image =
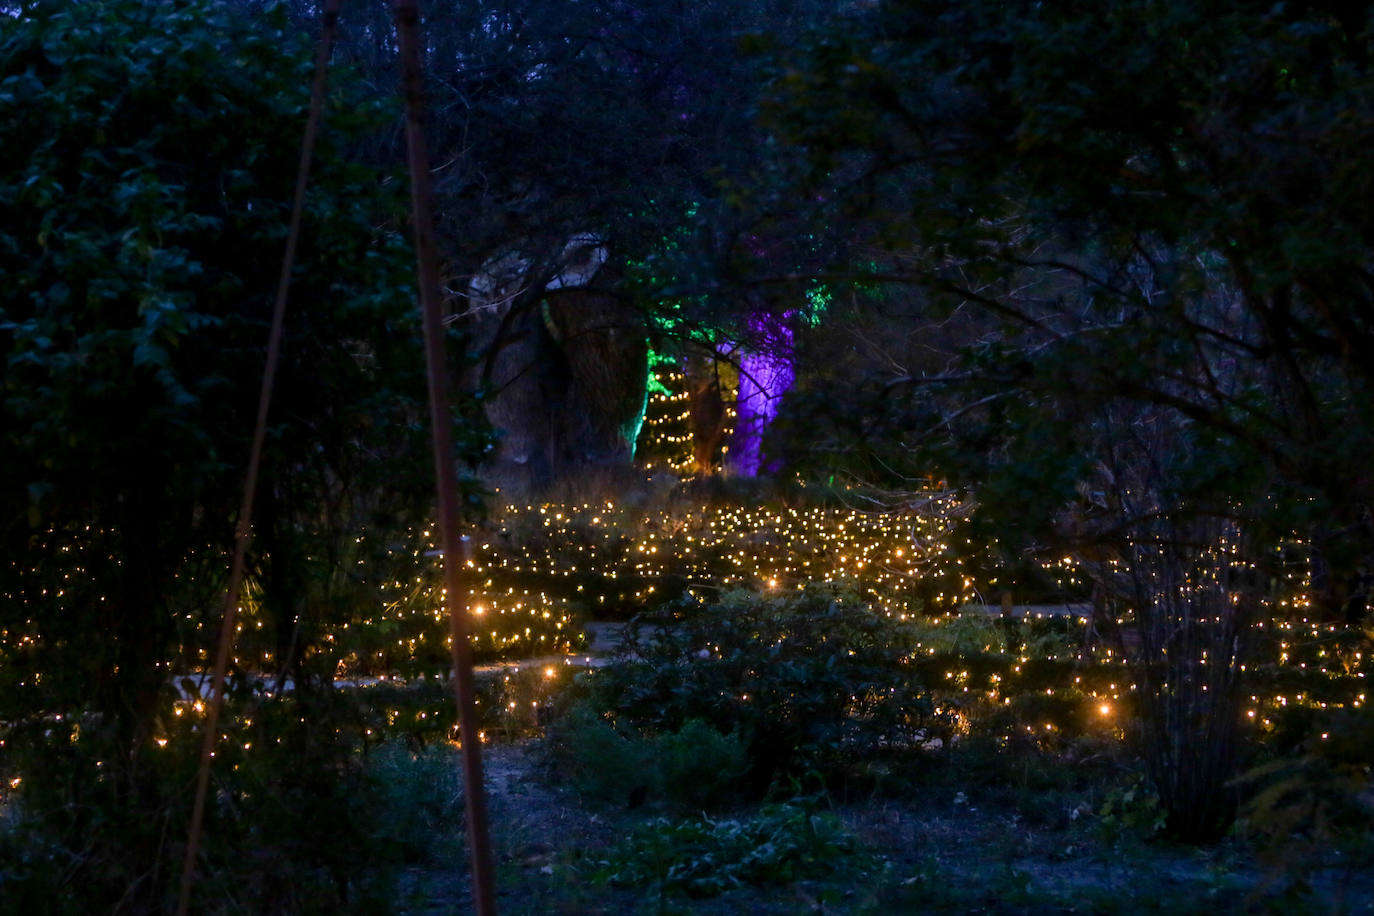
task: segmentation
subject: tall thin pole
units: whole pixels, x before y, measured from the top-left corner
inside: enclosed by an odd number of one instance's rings
[[[247,547],[251,539],[252,517],[266,426],[278,364],[291,276],[298,243],[311,162],[322,111],[325,82],[341,0],[325,0],[321,36],[317,47],[308,116],[300,153],[289,229],[277,286],[263,377],[235,537],[235,543],[212,676],[212,691],[203,726],[203,739],[176,913],[180,916],[187,914],[196,871],[211,765],[217,740],[227,666],[234,638],[238,601],[245,571]]]
[[[432,436],[453,663],[464,773],[464,790],[475,909],[478,916],[495,916],[495,907],[479,727],[476,711],[467,591],[464,580],[465,551],[460,545],[456,471],[454,466],[449,389],[440,296],[439,272],[430,199],[429,160],[421,123],[423,92],[417,0],[395,0],[406,112],[405,121],[412,195],[412,229],[416,248],[428,381]]]

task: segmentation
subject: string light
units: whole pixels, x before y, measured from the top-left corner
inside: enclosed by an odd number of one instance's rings
[[[824,580],[853,588],[880,614],[921,622],[928,637],[912,649],[913,664],[931,666],[925,682],[935,685],[944,711],[966,725],[988,708],[1015,707],[1035,696],[1067,714],[1075,708],[1109,728],[1131,715],[1141,688],[1120,675],[1139,649],[1084,644],[1088,616],[1028,618],[1016,630],[958,613],[976,594],[976,584],[952,545],[966,509],[948,496],[936,496],[919,511],[874,513],[834,507],[779,508],[697,505],[651,510],[613,503],[506,506],[477,541],[468,569],[473,615],[481,619],[473,649],[488,662],[570,654],[585,646],[580,623],[593,613],[633,614],[682,592],[703,594],[703,586],[750,587],[781,593]],[[1284,715],[1325,716],[1367,703],[1368,639],[1358,630],[1312,616],[1312,572],[1297,541],[1279,548],[1286,566],[1273,593],[1260,599],[1247,663],[1220,644],[1201,640],[1161,658],[1192,658],[1193,671],[1243,671],[1251,691],[1240,715],[1250,728],[1272,731]],[[328,626],[311,648],[341,680],[402,675],[410,682],[447,672],[450,649],[440,572],[442,561],[429,528],[418,527],[375,562],[349,562],[359,581],[377,587],[383,599]],[[0,634],[0,663],[21,672],[12,682],[22,691],[48,688],[37,662],[48,643],[38,615],[8,622]],[[251,676],[275,671],[275,634],[255,588],[246,591],[235,667]],[[57,551],[73,563],[38,593],[59,605],[91,595],[81,545],[75,539]],[[1242,565],[1233,543],[1210,549],[1226,563],[1201,563],[1159,601],[1188,600],[1192,592],[1221,588],[1227,563]],[[178,614],[183,659],[205,659],[214,628],[190,612]],[[1067,591],[1081,590],[1089,576],[1071,555],[1048,562],[1043,567]],[[193,694],[175,701],[168,722],[194,730],[204,713],[203,699]],[[1220,609],[1236,607],[1240,596],[1231,591],[1224,602],[1186,622],[1198,635],[1226,625]],[[438,709],[391,715],[368,731],[417,726],[440,716]],[[1071,729],[1069,720],[1036,715],[1034,733],[1057,736]],[[527,716],[539,703],[516,698],[495,705]],[[532,675],[555,689],[559,669],[541,662]],[[74,743],[83,740],[78,721],[53,737]],[[1128,632],[1138,624],[1127,609],[1114,621]],[[4,595],[18,608],[29,604],[29,595]],[[1199,695],[1218,689],[1219,683],[1198,682]],[[165,748],[172,731],[153,738]],[[364,532],[353,543],[370,543]]]

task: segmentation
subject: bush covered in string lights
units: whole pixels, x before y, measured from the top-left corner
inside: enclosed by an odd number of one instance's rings
[[[882,614],[900,619],[953,611],[972,596],[973,582],[964,571],[965,555],[953,546],[962,509],[950,496],[935,494],[919,508],[893,514],[822,505],[749,508],[725,503],[666,502],[648,508],[622,503],[508,506],[474,531],[470,575],[474,654],[481,663],[573,652],[584,645],[580,624],[588,619],[624,619],[682,597],[693,586],[789,591],[812,582],[832,582],[853,590]],[[442,586],[442,557],[435,530],[420,527],[388,541],[368,532],[357,534],[349,568],[334,574],[347,580],[348,605],[331,608],[329,619],[312,623],[300,667],[309,676],[328,678],[397,674],[408,677],[445,672],[450,664],[449,631]],[[258,605],[249,588],[236,639],[235,666],[252,674],[295,673],[280,658],[292,635]],[[181,624],[183,672],[204,666],[213,653],[214,621],[188,614]]]
[[[972,582],[963,571],[964,557],[952,544],[963,510],[951,494],[934,494],[918,509],[885,513],[822,505],[750,507],[737,505],[683,502],[648,509],[621,503],[508,507],[475,551],[474,572],[482,590],[498,594],[509,592],[514,580],[567,599],[571,606],[600,618],[623,616],[680,596],[685,586],[696,584],[727,588],[793,589],[811,582],[844,583],[873,603],[880,612],[900,617],[955,609],[972,595]]]
[[[669,501],[649,508],[622,503],[508,506],[474,531],[469,579],[474,620],[473,648],[479,662],[568,653],[583,646],[580,622],[590,619],[622,619],[684,595],[691,586],[791,590],[810,582],[840,583],[860,594],[883,614],[900,618],[952,611],[972,595],[973,582],[964,572],[965,556],[953,548],[961,509],[951,496],[936,494],[918,509],[895,513],[875,513],[825,505],[749,508],[734,505]],[[324,678],[399,674],[410,677],[447,670],[450,663],[448,623],[443,600],[442,556],[434,529],[419,528],[389,539],[369,532],[358,533],[343,568],[332,571],[340,601],[297,634],[258,604],[252,581],[246,593],[235,646],[234,667],[268,676],[278,671]],[[196,613],[178,619],[182,672],[205,666],[213,653],[214,621]],[[296,639],[305,647],[289,664],[282,661]]]

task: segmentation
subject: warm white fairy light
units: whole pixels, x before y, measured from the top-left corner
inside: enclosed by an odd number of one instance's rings
[[[613,504],[508,507],[476,545],[469,569],[474,615],[483,622],[473,644],[492,658],[564,654],[580,645],[579,620],[593,609],[613,604],[624,614],[655,603],[672,576],[693,584],[754,586],[785,594],[816,580],[841,582],[862,593],[879,613],[920,621],[932,635],[959,623],[957,608],[971,597],[974,584],[949,546],[961,508],[950,500],[921,513],[876,515],[844,509],[698,506],[653,512]],[[1239,714],[1257,731],[1273,730],[1286,714],[1318,715],[1366,705],[1370,653],[1358,630],[1314,619],[1310,569],[1294,561],[1279,579],[1289,589],[1267,600],[1253,630],[1274,651],[1252,656],[1244,670],[1250,684],[1289,683],[1283,689],[1255,687]],[[930,679],[949,699],[959,698],[963,723],[976,716],[981,705],[1005,707],[1031,696],[1076,708],[1114,734],[1131,715],[1139,687],[1121,676],[1127,662],[1119,648],[1082,649],[1077,634],[1056,648],[1012,652],[993,635],[979,634],[965,647],[922,645],[911,650],[939,672]],[[448,636],[439,573],[442,562],[430,529],[418,529],[398,553],[412,568],[378,577],[385,600],[371,612],[338,621],[316,641],[339,678],[410,670],[409,678],[447,670]],[[276,664],[270,625],[251,590],[244,600],[237,668],[270,676]],[[28,621],[11,620],[0,633],[0,665],[35,657],[48,647],[38,614]],[[152,738],[159,749],[203,723],[204,702],[192,693],[172,705],[167,732]],[[214,628],[188,612],[176,618],[186,632],[183,659],[204,659]],[[84,568],[76,562],[43,597],[60,604],[71,599]],[[1047,567],[1070,589],[1087,577],[1073,557],[1061,557]],[[1069,723],[1037,715],[1028,727],[1038,740],[1059,740]],[[439,709],[388,714],[385,729],[400,728],[440,716]],[[1197,665],[1242,665],[1219,647],[1195,649]],[[1216,566],[1191,577],[1185,588],[1214,588],[1221,584]],[[43,670],[33,670],[14,681],[20,691],[47,687]],[[79,723],[56,717],[64,742],[83,741]],[[501,710],[532,717],[538,702],[501,701]],[[994,674],[966,665],[977,654],[1001,660]],[[544,665],[532,676],[556,689],[558,668]],[[919,585],[937,600],[924,606],[912,594]],[[1194,619],[1191,626],[1217,626],[1219,617]],[[1090,622],[1077,616],[1064,625],[1072,632]],[[1046,674],[1036,668],[1049,660],[1062,665]],[[349,561],[360,577],[367,577],[368,565]],[[1134,625],[1128,610],[1117,621],[1123,628]],[[234,753],[259,746],[241,739]]]

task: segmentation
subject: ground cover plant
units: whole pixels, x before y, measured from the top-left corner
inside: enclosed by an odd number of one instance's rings
[[[788,885],[800,880],[843,874],[848,879],[863,879],[865,872],[863,854],[858,845],[832,813],[818,811],[804,799],[797,799],[764,807],[746,818],[652,819],[634,829],[620,845],[610,851],[596,880],[620,887],[645,887],[661,895],[711,897],[743,886]]]

